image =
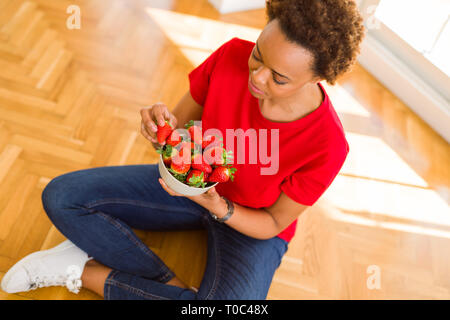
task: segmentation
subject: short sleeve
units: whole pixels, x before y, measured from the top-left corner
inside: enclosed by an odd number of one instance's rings
[[[342,167],[349,151],[347,142],[344,147],[337,149],[337,148],[316,159],[299,169],[289,176],[285,178],[279,188],[288,196],[295,201],[303,205],[312,206],[330,186]]]
[[[208,92],[211,77],[218,61],[222,55],[224,50],[227,46],[233,39],[224,44],[215,51],[202,63],[196,68],[189,73],[190,91],[192,97],[199,105],[204,106]]]

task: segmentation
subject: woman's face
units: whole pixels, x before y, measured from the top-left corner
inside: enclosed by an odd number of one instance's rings
[[[261,99],[272,99],[285,98],[293,95],[298,92],[301,88],[307,84],[315,84],[321,80],[314,76],[310,68],[313,58],[311,53],[298,45],[288,41],[280,28],[277,19],[270,22],[263,30],[258,39],[248,60],[249,70],[249,89],[252,95]]]

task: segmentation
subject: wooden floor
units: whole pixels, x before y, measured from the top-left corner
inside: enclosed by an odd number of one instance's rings
[[[163,100],[171,109],[188,89],[187,73],[222,43],[234,36],[255,40],[265,23],[264,10],[259,10],[220,16],[206,0],[0,0],[0,278],[18,260],[31,252],[52,247],[65,239],[54,227],[44,212],[40,197],[43,189],[52,178],[70,171],[99,166],[156,163],[157,155],[139,132],[141,107]],[[346,129],[351,151],[342,171],[320,201],[300,217],[297,232],[273,280],[267,299],[450,299],[450,214],[449,209],[450,165],[450,147],[445,141],[370,75],[358,65],[334,87],[325,86]],[[206,234],[203,230],[184,232],[148,232],[136,230],[139,236],[186,283],[196,286],[200,284],[206,260]],[[101,299],[85,289],[77,296],[62,288],[52,287],[13,295],[0,292],[0,299]],[[81,30],[68,30],[66,8],[73,3],[81,7]]]

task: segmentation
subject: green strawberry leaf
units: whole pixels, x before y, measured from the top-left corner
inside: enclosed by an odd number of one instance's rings
[[[231,181],[233,182],[234,180],[234,174],[237,170],[236,168],[232,167],[228,167],[229,175]]]
[[[184,183],[188,174],[188,172],[187,172],[183,174],[178,173],[173,170],[172,168],[168,168],[168,171],[171,172],[174,177],[178,180]]]
[[[193,126],[194,126],[194,120],[191,120],[185,124],[185,128],[188,129]]]
[[[206,184],[203,180],[204,180],[204,172],[200,172],[202,173],[198,176],[195,175],[190,178],[188,182],[189,185],[195,187],[204,188]]]
[[[173,146],[171,145],[164,145],[165,149],[164,154],[166,157],[170,157],[172,153]]]

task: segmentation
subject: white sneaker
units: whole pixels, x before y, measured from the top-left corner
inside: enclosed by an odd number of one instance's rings
[[[70,292],[78,293],[82,285],[81,280],[81,276],[85,265],[87,261],[93,259],[83,251],[77,247],[70,241],[66,240],[57,246],[51,249],[35,252],[25,257],[16,263],[5,275],[2,280],[1,285],[2,290],[8,293],[24,292],[43,287],[54,286],[66,286]]]

